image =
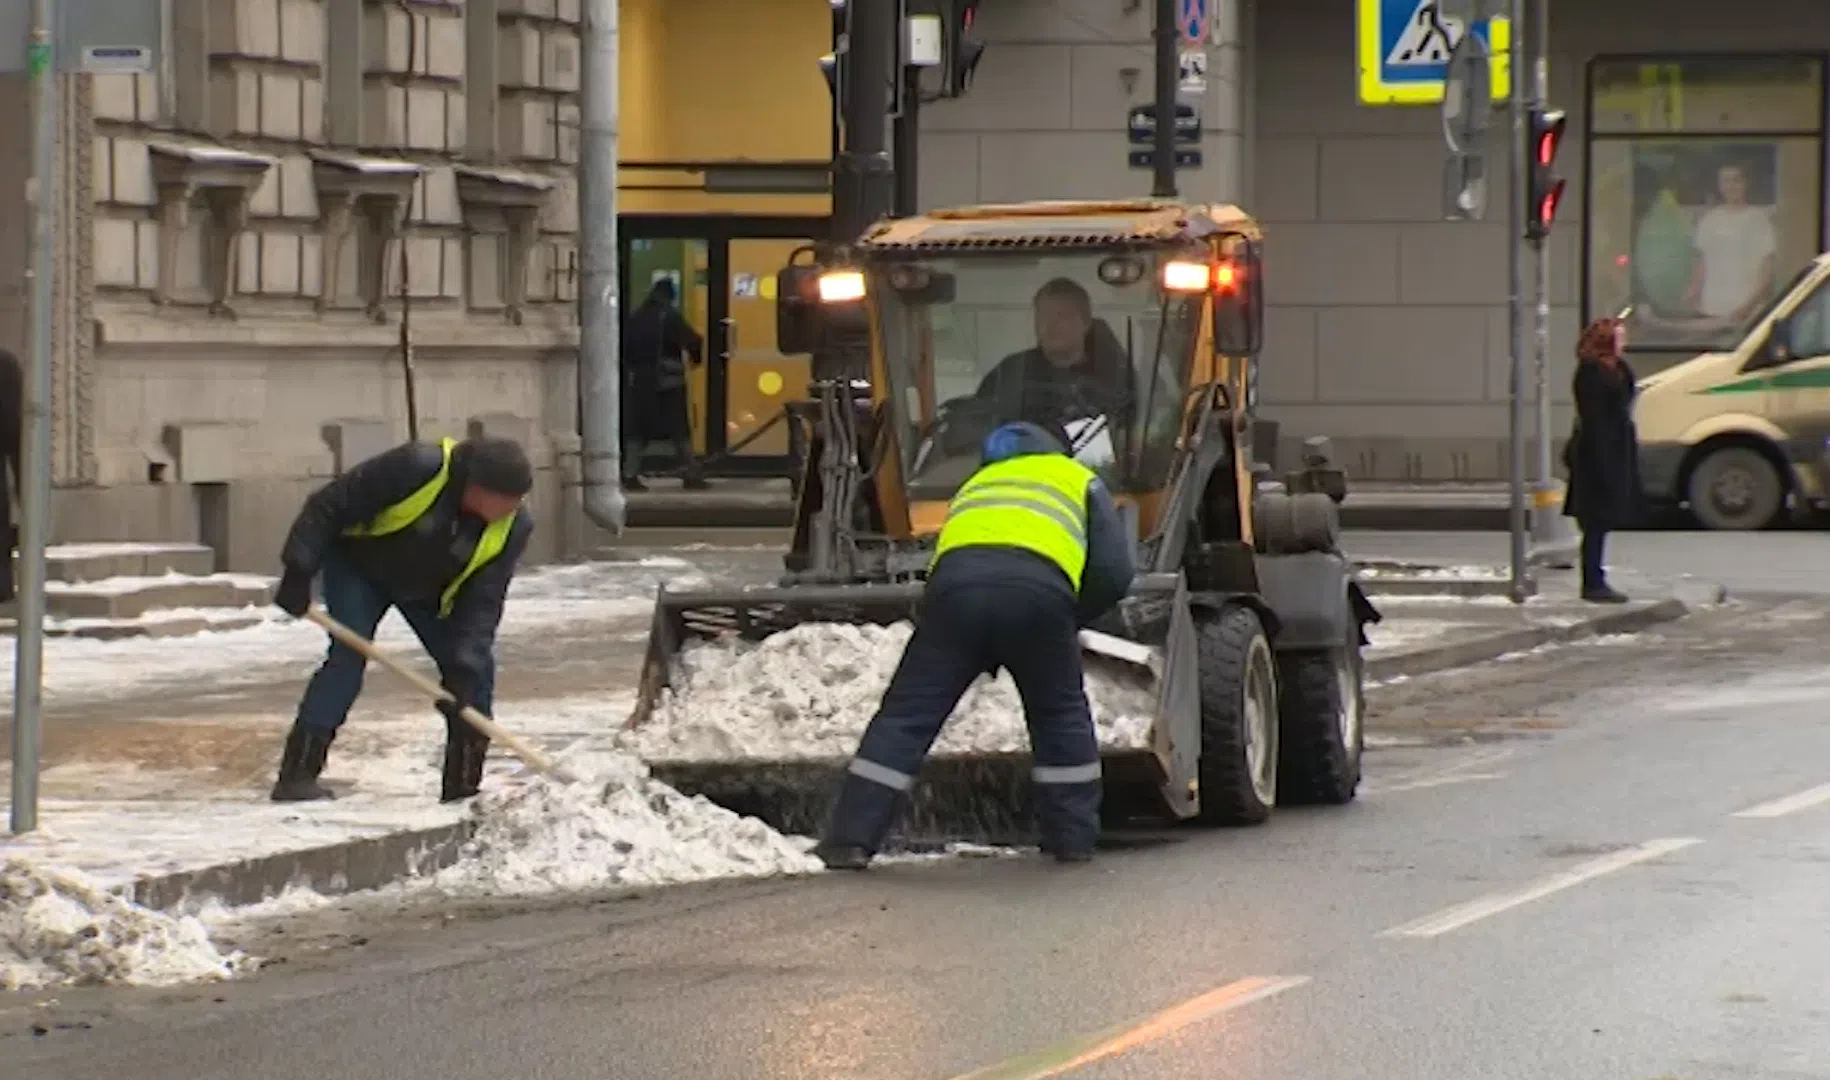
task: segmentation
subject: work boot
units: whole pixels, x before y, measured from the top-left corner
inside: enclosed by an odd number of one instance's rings
[[[334,738],[334,732],[321,731],[295,721],[284,746],[277,782],[271,793],[271,800],[277,802],[294,802],[328,800],[335,798],[334,792],[319,783],[318,778],[324,766],[329,748]]]
[[[814,854],[821,859],[827,869],[861,871],[867,868],[872,858],[872,854],[860,845],[830,843],[823,841],[814,848]]]
[[[490,740],[462,721],[450,725],[445,751],[440,802],[449,803],[471,798],[479,792]]]
[[[1606,584],[1586,588],[1582,591],[1581,598],[1585,601],[1593,603],[1610,604],[1620,604],[1628,602],[1629,598]]]

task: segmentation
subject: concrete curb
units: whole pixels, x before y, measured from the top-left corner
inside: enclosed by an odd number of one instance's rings
[[[475,826],[467,818],[455,824],[428,829],[392,833],[140,879],[118,891],[146,908],[170,911],[214,899],[230,906],[250,906],[283,893],[290,885],[306,886],[326,896],[360,892],[436,871],[456,863]]]
[[[231,906],[248,906],[276,896],[292,886],[305,886],[327,896],[361,892],[437,871],[456,863],[473,832],[474,823],[468,819],[450,825],[381,835],[139,879],[117,891],[145,907],[170,912],[212,900]],[[1550,644],[1609,634],[1635,632],[1684,617],[1690,607],[1674,599],[1601,613],[1570,625],[1533,627],[1493,634],[1440,646],[1427,646],[1367,660],[1366,677],[1371,681],[1429,674],[1490,661],[1504,655]]]
[[[1429,674],[1481,664],[1512,653],[1611,634],[1635,633],[1685,617],[1691,608],[1679,599],[1669,599],[1598,614],[1567,625],[1544,625],[1499,632],[1444,644],[1403,650],[1388,656],[1370,658],[1366,664],[1366,679],[1377,682]]]

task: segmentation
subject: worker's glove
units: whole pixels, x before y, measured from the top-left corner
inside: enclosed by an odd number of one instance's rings
[[[312,575],[289,569],[281,577],[274,595],[273,601],[276,606],[294,618],[302,617],[310,606],[312,598]]]

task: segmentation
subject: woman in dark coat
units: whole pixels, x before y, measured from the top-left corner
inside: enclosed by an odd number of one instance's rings
[[[1632,416],[1637,379],[1624,358],[1625,330],[1619,318],[1602,318],[1586,327],[1579,340],[1573,386],[1576,420],[1564,457],[1570,476],[1564,512],[1576,520],[1581,530],[1581,595],[1586,601],[1618,604],[1628,599],[1607,584],[1604,560],[1607,533],[1633,524],[1639,515],[1641,494],[1636,431]]]

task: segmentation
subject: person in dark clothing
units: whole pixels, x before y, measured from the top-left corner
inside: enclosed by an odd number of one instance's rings
[[[495,641],[509,586],[535,524],[522,503],[534,480],[526,453],[511,439],[483,438],[407,443],[360,463],[307,498],[285,541],[275,605],[297,618],[309,609],[313,577],[320,575],[327,614],[356,633],[371,639],[389,608],[398,610],[436,663],[444,689],[456,700],[440,704],[448,728],[440,799],[448,802],[470,797],[479,790],[489,740],[460,718],[464,705],[488,715],[493,705]],[[330,746],[362,686],[367,659],[333,639],[326,659],[309,681],[284,749],[273,801],[308,801],[333,797],[318,781]]]
[[[995,403],[1000,419],[1050,424],[1103,413],[1114,426],[1129,423],[1128,411],[1134,392],[1130,359],[1110,327],[1094,318],[1091,299],[1084,287],[1065,277],[1047,281],[1035,294],[1033,308],[1037,345],[1004,358],[982,381],[975,396]]]
[[[686,364],[703,362],[704,341],[676,307],[677,291],[670,277],[656,281],[645,299],[627,318],[622,335],[624,456],[623,485],[628,490],[647,490],[640,478],[642,454],[651,441],[671,442],[684,470],[684,485],[691,490],[705,488],[692,447],[687,405]]]
[[[1067,863],[1090,859],[1098,836],[1101,772],[1096,735],[1085,693],[1078,630],[1113,608],[1129,590],[1135,571],[1131,542],[1113,499],[1093,472],[1066,455],[1060,442],[1034,424],[1016,423],[995,429],[983,442],[983,466],[955,495],[940,534],[913,636],[843,778],[831,819],[816,852],[829,868],[864,869],[880,848],[921,763],[960,697],[979,675],[1008,669],[1022,698],[1031,741],[1044,851]]]
[[[0,560],[0,604],[17,598],[14,561],[10,554],[18,549],[18,528],[13,519],[13,496],[23,497],[23,371],[18,357],[6,349],[0,349],[0,538],[6,542],[8,557]],[[11,487],[7,484],[6,476],[11,476]]]
[[[1624,327],[1620,319],[1602,318],[1587,326],[1579,339],[1573,386],[1576,420],[1564,455],[1570,478],[1564,506],[1564,515],[1575,518],[1581,530],[1581,596],[1596,603],[1620,603],[1628,599],[1610,586],[1606,578],[1604,558],[1607,533],[1631,525],[1639,515],[1642,494],[1638,457],[1638,438],[1632,415],[1637,381],[1623,354],[1626,342]]]

